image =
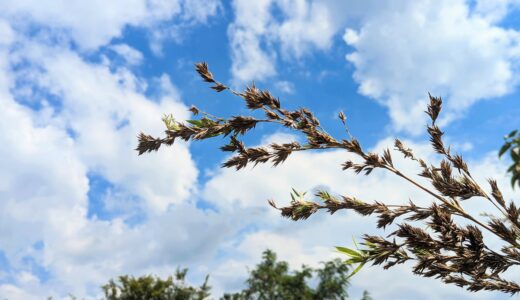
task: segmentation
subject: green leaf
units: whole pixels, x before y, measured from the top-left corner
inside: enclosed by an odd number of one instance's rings
[[[205,116],[200,120],[201,122],[201,127],[208,128],[213,126],[217,123],[211,119],[210,119]]]
[[[507,142],[509,143],[505,143],[500,149],[498,155],[499,159],[511,146],[511,143]]]
[[[359,257],[353,257],[345,261],[346,264],[349,265],[360,263],[362,263],[366,261],[366,257],[362,257],[363,256]]]
[[[520,161],[520,155],[518,153],[519,148],[516,147],[510,151],[511,157],[514,162],[516,162]]]
[[[364,263],[360,263],[358,266],[347,278],[348,279],[350,278],[360,271],[365,264],[367,262],[362,262]]]
[[[348,248],[337,246],[335,247],[337,250],[338,251],[351,257],[362,257],[362,254],[359,252]]]
[[[514,188],[516,181],[519,181],[520,184],[520,173],[514,173],[511,179],[511,186]]]
[[[376,245],[375,244],[371,242],[365,241],[363,244],[367,246],[372,249],[376,248]]]
[[[352,239],[355,246],[358,251],[359,249],[359,248],[354,236],[352,236]]]
[[[327,199],[331,199],[332,197],[329,192],[325,191],[323,193],[324,198]]]
[[[511,138],[517,134],[518,130],[515,130],[511,131],[507,136],[506,134],[505,139],[507,139]]]
[[[187,120],[185,121],[195,126],[196,127],[203,127],[203,121],[201,120]]]

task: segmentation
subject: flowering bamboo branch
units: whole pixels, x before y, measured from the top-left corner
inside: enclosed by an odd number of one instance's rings
[[[427,128],[432,148],[444,158],[438,166],[430,165],[417,156],[397,138],[393,146],[407,158],[417,162],[423,171],[418,175],[428,180],[433,188],[426,187],[397,168],[388,149],[381,154],[365,152],[357,140],[350,134],[343,111],[338,116],[348,134],[348,139],[336,139],[326,132],[312,112],[305,108],[290,111],[283,108],[279,100],[268,91],[260,90],[253,84],[240,93],[215,80],[206,63],[198,63],[195,68],[204,81],[212,84],[211,88],[218,92],[227,91],[243,99],[248,110],[263,112],[264,118],[249,116],[235,116],[226,119],[211,115],[195,107],[189,108],[195,116],[201,114],[202,118],[180,122],[174,120],[172,116],[166,116],[163,120],[166,126],[165,137],[159,138],[140,133],[137,151],[141,154],[159,150],[162,145],[172,145],[176,139],[189,140],[201,140],[219,136],[229,137],[229,142],[219,149],[235,154],[221,165],[239,170],[250,164],[271,163],[276,166],[284,162],[293,152],[329,149],[342,149],[359,157],[363,162],[346,161],[342,166],[343,170],[351,169],[356,173],[370,174],[374,169],[384,169],[405,180],[434,198],[430,206],[424,207],[418,206],[411,201],[401,205],[387,205],[381,202],[368,203],[350,196],[336,197],[325,191],[316,192],[319,202],[305,200],[305,194],[293,190],[290,206],[278,207],[272,199],[269,204],[280,211],[282,216],[296,221],[309,218],[318,211],[324,210],[332,214],[339,210],[352,210],[362,215],[376,215],[378,228],[385,228],[395,222],[397,229],[386,238],[377,236],[363,235],[363,249],[337,248],[350,257],[348,263],[359,264],[354,273],[367,263],[382,265],[385,269],[409,261],[414,261],[413,272],[421,276],[438,278],[444,282],[464,287],[471,291],[490,290],[514,294],[520,292],[520,286],[516,283],[502,278],[501,274],[520,263],[519,237],[520,233],[520,209],[512,202],[507,204],[495,180],[489,180],[491,194],[487,193],[472,176],[466,163],[460,155],[453,155],[442,139],[443,133],[436,123],[442,107],[442,99],[429,95],[429,104],[426,111],[431,121]],[[297,142],[273,143],[264,147],[247,147],[239,138],[254,129],[261,122],[270,123],[292,129],[306,137],[307,143],[303,145]],[[482,220],[466,212],[461,202],[476,197],[481,197],[493,204],[502,217],[487,214],[488,220]],[[488,231],[502,240],[504,244],[503,248],[493,250],[485,244],[481,229]],[[458,224],[452,219],[454,215],[468,220],[469,225]]]

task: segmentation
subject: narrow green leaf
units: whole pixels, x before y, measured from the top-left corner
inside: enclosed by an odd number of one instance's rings
[[[498,155],[499,159],[511,146],[511,143],[505,143],[500,149]]]
[[[511,179],[511,185],[513,189],[517,180],[518,181],[519,181],[520,184],[520,173],[514,173]]]
[[[359,257],[363,256],[359,252],[348,248],[338,246],[334,247],[340,252],[352,257]]]
[[[354,264],[361,263],[365,262],[366,258],[361,256],[359,257],[353,257],[345,261],[346,264],[350,265]]]
[[[323,195],[322,199],[330,199],[332,198],[330,194],[326,191],[323,191]]]
[[[506,136],[504,137],[507,139],[511,138],[517,134],[518,130],[514,130],[512,131]]]
[[[518,153],[519,148],[515,148],[510,151],[510,152],[512,160],[516,162],[520,161],[520,155]]]
[[[203,125],[208,126],[206,125],[211,125],[215,123],[214,121],[206,117],[203,117],[201,120],[203,124]]]
[[[371,242],[365,241],[366,242],[362,243],[370,248],[376,248],[376,245],[375,244]]]
[[[200,120],[187,120],[185,121],[197,127],[201,127],[203,126],[203,122]]]
[[[359,249],[359,248],[354,236],[352,236],[352,239],[355,246],[358,251]]]
[[[365,264],[367,262],[362,262],[364,263],[360,263],[358,266],[347,278],[348,279],[350,278],[360,271]]]

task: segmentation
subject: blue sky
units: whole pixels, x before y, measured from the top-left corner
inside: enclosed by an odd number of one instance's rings
[[[252,81],[276,95],[287,108],[309,107],[331,134],[345,135],[336,116],[341,109],[346,113],[350,130],[367,149],[378,150],[392,146],[393,136],[405,140],[427,159],[437,160],[426,142],[424,112],[428,92],[444,98],[445,110],[441,121],[448,142],[468,160],[477,179],[497,178],[508,198],[514,196],[505,173],[507,161],[499,161],[495,155],[504,134],[520,126],[518,92],[520,52],[519,0],[431,1],[244,0],[158,0],[70,1],[0,0],[0,239],[0,296],[12,299],[40,299],[48,294],[58,299],[71,293],[90,300],[100,296],[99,286],[119,274],[171,274],[177,266],[190,267],[189,280],[197,284],[209,273],[215,295],[242,288],[248,267],[259,261],[262,250],[270,247],[293,266],[310,265],[338,256],[333,250],[334,245],[350,245],[352,236],[382,232],[375,229],[372,220],[347,213],[330,216],[320,215],[298,224],[281,218],[264,200],[287,201],[291,187],[311,191],[319,187],[365,199],[399,203],[410,198],[428,204],[431,199],[382,171],[365,178],[340,171],[340,165],[350,154],[333,151],[295,154],[281,167],[260,166],[238,172],[218,168],[226,156],[217,149],[223,140],[176,144],[170,149],[139,157],[134,150],[140,130],[160,136],[163,130],[162,115],[172,113],[179,121],[191,117],[187,110],[192,104],[212,114],[226,116],[249,113],[235,96],[210,90],[194,72],[194,63],[206,60],[216,78],[240,90]],[[410,274],[410,266],[401,266],[386,272],[372,266],[352,279],[351,295],[356,298],[367,288],[376,299],[474,299],[477,295]],[[260,126],[244,141],[250,145],[301,138],[288,131],[270,126]],[[398,160],[405,172],[417,172],[410,163]],[[479,299],[498,299],[498,294],[481,293]],[[490,208],[478,202],[472,208],[476,213]]]

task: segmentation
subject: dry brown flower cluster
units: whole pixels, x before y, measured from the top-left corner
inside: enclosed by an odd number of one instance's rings
[[[383,228],[394,223],[397,229],[386,237],[364,235],[361,249],[337,247],[339,251],[349,256],[347,263],[358,265],[353,274],[360,270],[366,263],[381,265],[386,269],[408,261],[414,262],[413,272],[421,276],[438,278],[444,282],[466,288],[471,291],[488,290],[515,294],[520,291],[520,285],[501,276],[511,267],[520,263],[519,235],[520,231],[520,209],[512,202],[506,202],[495,180],[488,180],[489,192],[473,179],[466,163],[460,155],[453,154],[443,141],[443,133],[436,123],[442,106],[442,99],[429,95],[429,104],[426,112],[431,120],[427,130],[433,149],[443,157],[439,165],[430,164],[415,155],[412,149],[406,147],[400,140],[396,139],[394,146],[406,158],[417,162],[422,171],[418,175],[431,182],[431,187],[425,186],[402,172],[394,165],[390,151],[386,150],[381,154],[366,152],[348,130],[344,113],[338,115],[348,134],[348,139],[336,139],[326,132],[312,112],[304,108],[291,111],[282,108],[280,101],[269,92],[259,89],[253,84],[240,93],[215,80],[206,63],[198,63],[195,68],[204,81],[212,84],[211,88],[218,92],[227,90],[244,100],[247,109],[262,111],[265,117],[261,119],[250,116],[236,116],[229,118],[220,118],[201,111],[194,106],[190,110],[195,116],[202,115],[199,119],[189,120],[185,123],[175,121],[171,115],[163,119],[166,126],[165,137],[160,139],[141,132],[137,151],[141,154],[158,150],[163,145],[172,145],[177,138],[187,141],[207,139],[217,136],[229,136],[229,143],[221,147],[222,151],[231,152],[235,155],[223,163],[222,167],[240,169],[250,164],[271,163],[276,166],[284,162],[293,152],[336,148],[345,150],[358,156],[362,162],[346,161],[342,166],[344,170],[350,170],[368,175],[375,169],[387,170],[427,193],[433,200],[430,206],[418,206],[412,201],[399,205],[388,205],[380,202],[368,203],[350,196],[334,196],[324,190],[315,193],[320,202],[305,200],[305,195],[294,190],[291,194],[292,200],[289,206],[278,208],[272,199],[269,204],[280,211],[282,216],[296,220],[307,219],[318,211],[324,210],[332,214],[341,209],[352,210],[362,215],[374,215],[377,219],[377,228]],[[254,129],[259,122],[275,123],[303,134],[308,142],[302,145],[296,142],[274,143],[264,147],[246,147],[239,137]],[[500,215],[473,216],[464,209],[461,202],[474,197],[484,198],[495,206]],[[487,231],[503,241],[502,249],[492,249],[484,242],[483,231]]]

